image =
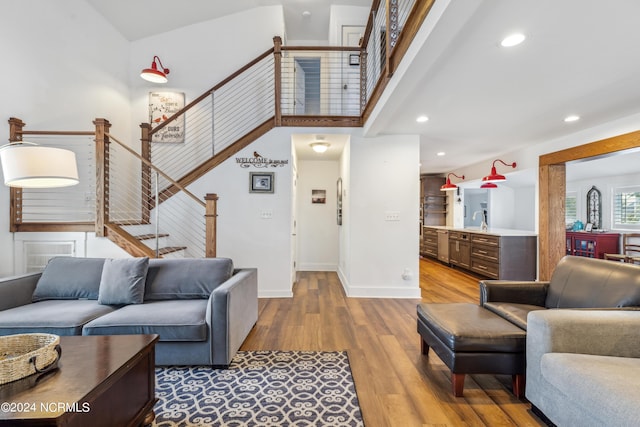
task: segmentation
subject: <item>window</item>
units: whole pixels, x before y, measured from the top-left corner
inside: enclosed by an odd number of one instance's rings
[[[572,225],[577,219],[577,191],[570,191],[566,193],[565,204],[565,223],[568,225]]]
[[[619,187],[613,189],[613,228],[632,229],[640,229],[640,186],[630,186],[628,187]]]

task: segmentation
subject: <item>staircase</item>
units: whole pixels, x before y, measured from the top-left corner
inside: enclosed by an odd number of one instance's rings
[[[87,221],[30,221],[39,214],[31,212],[26,189],[11,189],[11,231],[95,231],[97,236],[107,237],[133,256],[166,257],[194,257],[215,256],[216,212],[217,195],[209,193],[203,201],[188,191],[186,187],[276,127],[361,127],[369,115],[434,2],[409,0],[375,0],[360,47],[307,47],[283,46],[280,37],[273,37],[274,46],[198,97],[162,123],[141,124],[140,150],[133,149],[134,144],[122,142],[109,133],[110,123],[104,119],[95,119],[93,132],[27,131],[20,119],[10,119],[10,141],[20,141],[23,135],[91,136],[95,137],[95,158],[87,168],[96,194],[83,190],[86,204],[95,203],[95,217]],[[305,97],[313,96],[314,105],[303,108],[296,101],[301,95],[295,81],[302,71],[317,83],[305,86]],[[161,143],[161,136],[172,124],[190,130],[181,144]],[[309,67],[308,57],[320,58],[317,69]],[[78,197],[72,190],[62,197]]]

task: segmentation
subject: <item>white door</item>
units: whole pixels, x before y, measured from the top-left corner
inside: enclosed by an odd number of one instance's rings
[[[300,64],[297,59],[294,62],[294,114],[299,115],[305,114],[305,91],[306,85],[305,80],[305,72],[303,68]]]
[[[342,115],[360,115],[360,76],[359,55],[355,52],[346,52],[343,54],[342,77]],[[365,30],[365,26],[343,26],[342,31],[342,46],[348,46],[355,47],[359,46],[360,39],[363,35]]]

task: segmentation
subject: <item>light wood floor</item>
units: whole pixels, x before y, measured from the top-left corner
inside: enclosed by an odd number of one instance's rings
[[[530,410],[530,404],[514,397],[511,393],[511,376],[479,375],[466,376],[464,397],[454,398],[451,392],[450,372],[433,351],[428,358],[420,354],[420,338],[416,331],[416,306],[421,300],[346,298],[336,273],[304,272],[294,288],[294,298],[260,299],[258,323],[243,345],[242,350],[347,350],[366,427],[390,426],[545,426]],[[430,260],[420,260],[420,278],[423,302],[478,302],[477,278]]]

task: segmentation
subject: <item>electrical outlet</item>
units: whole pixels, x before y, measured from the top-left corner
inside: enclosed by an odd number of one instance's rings
[[[400,212],[398,211],[386,211],[385,214],[385,221],[400,221]]]

